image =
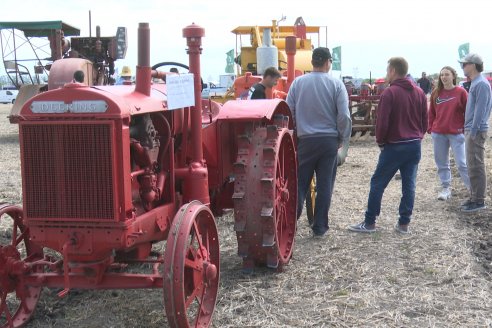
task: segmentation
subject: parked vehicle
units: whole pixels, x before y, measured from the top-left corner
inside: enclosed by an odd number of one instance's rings
[[[18,90],[0,90],[0,103],[6,104],[11,103],[9,104],[14,104],[18,94]]]
[[[219,76],[220,80],[220,83],[214,82],[203,83],[203,87],[201,95],[202,99],[207,99],[211,98],[215,100],[215,99],[220,98],[225,96],[228,91],[232,86],[236,77],[235,74],[222,74]]]
[[[202,84],[204,87],[202,91],[201,96],[203,99],[207,99],[213,96],[221,96],[225,95],[228,89],[227,87],[223,87],[219,85],[214,82],[210,82]]]

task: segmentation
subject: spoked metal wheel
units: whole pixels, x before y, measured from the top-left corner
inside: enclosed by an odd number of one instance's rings
[[[168,322],[171,327],[208,327],[211,321],[217,298],[219,279],[219,247],[218,234],[214,218],[209,208],[198,201],[194,201],[182,206],[174,218],[167,242],[164,258],[164,301]]]
[[[22,221],[23,213],[21,208],[8,204],[0,204],[0,327],[22,327],[27,323],[33,314],[40,296],[41,287],[26,286],[23,281],[23,275],[27,274],[29,263],[43,258],[42,249],[35,245],[33,245],[29,239],[29,231]]]
[[[281,270],[284,264],[288,263],[292,255],[296,230],[297,184],[297,165],[294,145],[292,136],[288,128],[271,125],[266,127],[258,127],[251,133],[239,137],[237,162],[234,164],[235,180],[234,200],[235,226],[238,242],[238,253],[243,259],[243,266],[245,270],[250,270],[257,265],[264,265]]]
[[[309,226],[312,226],[314,222],[314,215],[316,196],[316,175],[313,175],[308,192],[306,196],[306,213],[308,220]]]

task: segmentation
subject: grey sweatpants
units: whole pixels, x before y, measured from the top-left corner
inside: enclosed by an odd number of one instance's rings
[[[465,131],[465,140],[466,158],[471,187],[471,192],[470,201],[481,203],[485,201],[487,184],[485,163],[484,159],[485,143],[487,136],[487,131],[482,132],[478,132],[475,138],[471,138],[469,131]]]

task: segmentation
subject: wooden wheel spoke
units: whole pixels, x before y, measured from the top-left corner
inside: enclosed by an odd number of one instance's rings
[[[281,236],[283,235],[284,225],[284,221],[283,208],[281,205],[280,212],[276,215],[278,215],[278,219],[277,226],[278,235]]]
[[[279,217],[279,223],[281,231],[283,231],[287,226],[287,215],[286,211],[285,206],[282,205],[280,210]]]
[[[285,178],[283,181],[283,188],[288,190],[289,185],[289,181],[288,178]]]
[[[202,256],[202,259],[204,259],[208,258],[208,254],[205,254],[204,251],[203,241],[202,236],[199,232],[199,230],[196,221],[194,221],[193,226],[194,232],[195,230],[195,234],[197,241],[198,245],[198,249]]]
[[[207,255],[208,256],[204,257],[204,261],[206,258],[208,262],[209,258],[210,252],[209,254],[210,246],[210,239],[208,235],[206,235],[206,247]]]
[[[15,244],[12,246],[16,246],[18,245],[24,240],[25,240],[26,235],[28,235],[28,230],[26,229],[17,237],[19,238],[14,239],[13,237],[13,242],[15,239]]]
[[[18,225],[15,219],[14,219],[12,231],[12,246],[17,246],[17,231]]]
[[[196,259],[197,250],[190,245],[189,246],[187,252],[186,260],[187,259],[194,259],[192,260]]]
[[[282,147],[283,143],[282,142],[278,152],[278,158],[276,168],[276,186],[277,186],[275,198],[276,202],[275,204],[276,212],[276,226],[277,234],[278,238],[283,238],[284,232],[288,227],[286,205],[287,201],[283,194],[284,192],[288,192],[288,175],[286,171],[286,167],[288,159],[284,147]]]
[[[285,165],[285,159],[283,155],[283,150],[279,155],[279,159],[277,162],[277,175],[279,180],[282,181],[283,181]]]
[[[202,270],[202,261],[197,260],[196,258],[192,259],[186,258],[185,261],[185,267],[201,272]]]
[[[190,295],[186,300],[185,304],[185,308],[187,309],[189,308],[191,304],[195,299],[196,298],[198,303],[200,304],[200,310],[198,311],[201,311],[202,301],[201,297],[203,297],[204,286],[203,281],[200,281],[200,282],[197,287],[196,285],[193,291]],[[199,295],[201,296],[200,297],[198,297]],[[201,293],[201,295],[200,295],[200,291]]]
[[[290,201],[283,198],[283,192],[287,192],[289,191],[288,186],[289,188],[289,184],[288,179],[284,179],[286,180],[281,182],[283,183],[279,183],[276,189],[275,199],[276,203],[276,207],[286,207],[286,202]]]
[[[27,312],[27,311],[31,311],[30,310],[26,301],[22,301],[21,306],[23,310]]]

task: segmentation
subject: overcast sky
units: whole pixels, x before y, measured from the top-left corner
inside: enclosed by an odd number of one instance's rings
[[[287,18],[281,25],[292,25],[298,16],[302,16],[307,25],[327,26],[328,48],[342,46],[342,74],[366,78],[371,72],[372,78],[384,77],[387,59],[393,56],[403,56],[409,61],[411,75],[418,77],[423,70],[429,74],[436,73],[446,64],[456,68],[460,76],[464,75],[457,62],[459,44],[470,42],[470,51],[478,53],[484,58],[485,70],[492,70],[491,14],[492,0],[370,0],[326,1],[321,0],[281,1],[249,0],[245,1],[183,0],[179,1],[159,0],[86,0],[82,1],[66,0],[22,0],[19,7],[13,2],[10,10],[0,12],[0,21],[28,21],[61,20],[81,30],[81,36],[89,36],[89,9],[92,14],[92,35],[95,35],[95,26],[100,25],[102,36],[114,36],[118,26],[126,26],[128,30],[128,49],[126,59],[116,61],[117,68],[127,64],[135,68],[137,61],[137,31],[139,22],[149,22],[151,31],[151,64],[166,61],[177,61],[187,64],[186,42],[182,36],[182,29],[193,22],[205,28],[206,36],[203,40],[202,73],[204,80],[218,80],[219,74],[223,73],[226,63],[226,52],[235,47],[235,36],[230,31],[239,25],[270,25],[272,19]],[[341,72],[333,72],[338,76]]]

